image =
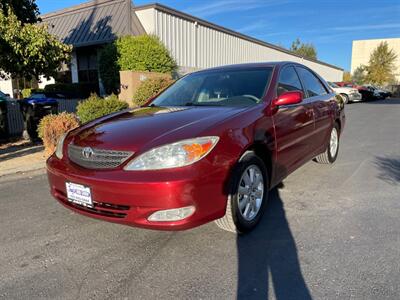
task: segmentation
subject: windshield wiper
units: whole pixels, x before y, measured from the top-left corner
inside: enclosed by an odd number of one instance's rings
[[[219,104],[214,103],[210,104],[212,103],[206,103],[202,104],[198,103],[189,102],[184,105],[185,106],[201,106],[205,107],[210,106],[224,106]]]

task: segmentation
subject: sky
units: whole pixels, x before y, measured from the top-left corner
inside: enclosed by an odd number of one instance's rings
[[[270,43],[289,48],[293,40],[299,37],[301,41],[314,44],[317,50],[317,55],[319,60],[350,70],[351,60],[352,41],[362,39],[391,38],[400,37],[400,0],[302,0],[166,0],[158,0],[154,1],[142,0],[135,0],[134,5],[140,5],[157,2],[225,27]],[[81,0],[35,0],[42,14],[85,2]]]

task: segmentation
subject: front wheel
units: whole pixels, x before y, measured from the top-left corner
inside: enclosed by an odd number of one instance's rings
[[[231,192],[228,198],[227,203],[226,213],[224,217],[215,221],[218,226],[223,229],[231,232],[244,233],[251,231],[259,222],[263,213],[264,207],[267,201],[269,188],[266,167],[263,161],[257,156],[253,152],[249,152],[242,157],[232,175],[232,181]]]
[[[319,163],[326,164],[333,164],[336,160],[338,155],[339,149],[339,127],[337,123],[336,122],[331,131],[330,136],[329,142],[325,151],[321,154],[316,157],[315,156],[315,161]]]

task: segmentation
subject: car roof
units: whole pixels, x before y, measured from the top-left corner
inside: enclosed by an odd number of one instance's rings
[[[215,67],[201,70],[200,70],[195,73],[199,72],[199,73],[203,72],[219,70],[247,69],[265,67],[277,67],[277,66],[281,67],[287,64],[293,64],[301,66],[303,66],[303,65],[296,62],[288,61],[276,61],[272,62],[260,62],[250,63],[234,64]]]

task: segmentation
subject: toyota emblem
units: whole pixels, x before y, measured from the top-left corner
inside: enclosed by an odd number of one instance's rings
[[[83,148],[82,152],[82,156],[87,159],[91,158],[93,154],[93,152],[92,148],[88,147],[84,147],[86,148]]]

